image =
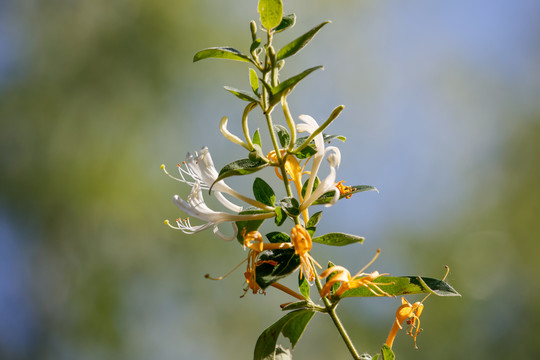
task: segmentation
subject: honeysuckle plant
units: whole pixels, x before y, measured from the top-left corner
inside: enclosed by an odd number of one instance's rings
[[[216,236],[227,241],[237,239],[241,250],[248,252],[246,259],[225,276],[233,274],[235,269],[246,263],[243,294],[265,294],[269,286],[291,295],[291,301],[280,305],[285,315],[261,333],[255,345],[254,360],[292,359],[292,351],[315,314],[330,316],[353,359],[395,359],[391,348],[395,338],[406,321],[409,326],[407,333],[414,338],[414,347],[420,331],[420,316],[424,307],[423,301],[412,303],[405,299],[404,295],[421,294],[444,296],[460,296],[446,281],[422,276],[395,276],[377,271],[364,272],[375,261],[380,252],[353,276],[349,270],[330,261],[324,271],[311,252],[314,243],[327,246],[346,246],[362,243],[364,238],[356,235],[334,232],[320,235],[316,232],[324,209],[363,191],[378,191],[375,187],[367,185],[346,186],[337,176],[342,154],[336,144],[328,147],[327,143],[346,140],[344,136],[327,134],[326,130],[344,109],[343,105],[337,106],[324,121],[318,122],[310,115],[299,115],[296,122],[287,100],[299,83],[322,66],[311,67],[291,77],[282,78],[281,74],[286,60],[300,52],[329,21],[324,21],[279,49],[274,46],[274,37],[294,27],[296,19],[295,14],[283,15],[282,0],[260,0],[258,4],[260,23],[250,22],[251,41],[245,52],[229,47],[213,47],[196,52],[194,62],[210,58],[240,61],[247,65],[247,90],[224,88],[246,104],[240,121],[242,133],[239,137],[228,130],[228,117],[222,117],[219,128],[224,137],[247,152],[246,157],[232,161],[217,170],[207,147],[203,147],[199,152],[188,153],[184,161],[177,165],[178,175],[174,177],[161,165],[167,175],[192,189],[186,199],[174,194],[173,201],[183,214],[172,224],[166,220],[167,225],[186,234],[192,234],[211,228]],[[359,354],[337,314],[337,305],[345,299],[354,297],[401,298],[390,332],[378,355]],[[254,176],[251,196],[234,189],[226,183],[225,179],[238,176]],[[251,131],[248,117],[255,109],[262,113],[270,137],[264,143],[259,130]],[[255,174],[266,168],[272,168],[283,187],[281,199],[268,182]],[[289,276],[298,276],[298,290],[293,290],[278,282]],[[277,229],[263,235],[260,231],[262,223],[271,219]],[[224,209],[211,209],[204,200],[213,195]],[[277,343],[280,335],[289,338],[291,349],[286,349]],[[285,124],[276,123],[272,113],[282,111]],[[222,232],[224,223],[230,223],[232,229]],[[207,274],[207,279],[220,280],[226,276],[215,278]],[[318,211],[311,214],[314,206]],[[322,166],[326,159],[328,166]]]

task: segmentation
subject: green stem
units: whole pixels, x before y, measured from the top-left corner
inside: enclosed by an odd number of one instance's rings
[[[360,356],[354,346],[351,340],[341,322],[336,312],[335,308],[325,296],[322,299],[326,309],[338,331],[350,352],[354,360],[360,360]],[[315,279],[316,286],[320,293],[322,289],[322,285],[317,275]]]
[[[269,132],[276,156],[282,177],[287,196],[292,197],[292,192],[285,167],[285,158],[281,154],[280,149],[274,129],[271,114],[266,99],[268,95],[267,92],[266,87],[263,86],[262,91],[262,98],[261,107],[265,116]],[[268,29],[267,34],[267,38],[265,62],[265,68],[262,72],[262,76],[265,81],[268,81],[268,75],[275,79],[274,73],[274,69],[269,58],[268,52],[272,42],[272,34]],[[300,224],[299,216],[294,217],[295,224]]]

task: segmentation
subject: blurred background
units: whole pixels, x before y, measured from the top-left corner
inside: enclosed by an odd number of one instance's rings
[[[192,64],[193,53],[208,46],[233,46],[246,52],[250,43],[249,20],[257,19],[256,0],[219,1],[123,0],[112,1],[0,0],[0,358],[12,360],[41,359],[250,359],[259,334],[282,315],[277,305],[290,299],[271,290],[265,296],[249,294],[241,300],[243,278],[241,270],[219,283],[203,279],[203,274],[222,275],[245,257],[238,244],[219,241],[209,230],[190,237],[163,225],[163,220],[185,216],[170,202],[173,194],[187,195],[188,188],[164,176],[159,167],[164,162],[170,170],[190,152],[209,146],[218,169],[243,151],[219,136],[219,118],[229,116],[232,131],[236,133],[244,104],[222,89],[223,84],[248,89],[248,71],[244,63],[209,60]],[[325,65],[325,70],[313,73],[299,85],[289,99],[294,117],[304,112],[323,122],[335,106],[345,104],[347,108],[327,132],[349,137],[341,147],[343,158],[338,177],[350,184],[376,185],[381,193],[362,193],[327,210],[318,231],[341,231],[366,236],[366,243],[345,250],[315,246],[313,254],[321,263],[330,260],[358,270],[381,248],[383,253],[371,269],[402,275],[444,276],[444,264],[452,268],[448,280],[463,298],[429,298],[425,304],[417,350],[403,332],[394,345],[398,359],[536,358],[540,348],[537,338],[540,325],[538,263],[540,223],[540,2],[533,0],[376,0],[285,0],[285,13],[297,13],[297,25],[275,40],[283,45],[325,20],[332,20],[306,49],[287,61],[283,76],[287,78],[310,66]],[[399,299],[351,299],[340,305],[340,314],[359,350],[373,354],[379,350],[392,324]],[[350,357],[328,318],[316,315],[293,354],[296,359],[346,359]],[[238,178],[228,182],[250,196],[250,188]],[[265,125],[253,115],[251,129]]]

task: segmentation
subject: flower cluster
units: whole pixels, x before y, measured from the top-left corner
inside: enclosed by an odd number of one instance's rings
[[[247,157],[234,160],[217,171],[207,146],[198,152],[188,153],[182,163],[177,165],[178,175],[174,176],[161,166],[166,175],[190,188],[188,197],[173,195],[173,202],[184,214],[173,223],[166,220],[167,225],[186,234],[193,234],[211,228],[216,236],[227,241],[237,239],[243,249],[248,252],[246,258],[226,275],[216,278],[206,275],[208,279],[222,280],[245,262],[243,298],[250,290],[253,294],[266,294],[266,289],[272,287],[291,295],[296,301],[280,305],[288,313],[260,336],[255,349],[255,359],[275,358],[278,347],[277,338],[280,333],[289,338],[294,347],[314,313],[318,312],[330,315],[340,334],[354,358],[360,358],[337,316],[336,305],[347,297],[394,297],[407,294],[434,293],[447,296],[458,295],[444,280],[419,277],[392,277],[389,273],[364,272],[375,260],[380,252],[354,276],[344,267],[331,264],[319,276],[318,269],[323,269],[312,253],[314,244],[330,246],[343,246],[362,243],[365,238],[341,232],[334,232],[318,235],[317,228],[325,209],[310,214],[312,207],[336,205],[340,199],[349,199],[355,194],[365,191],[377,191],[376,187],[365,185],[346,186],[344,180],[337,180],[337,174],[341,161],[341,152],[336,145],[326,145],[336,140],[346,141],[344,136],[324,133],[330,124],[335,121],[344,109],[343,105],[337,106],[323,123],[319,123],[309,115],[299,115],[296,122],[289,107],[287,99],[299,83],[322,66],[312,67],[283,81],[279,76],[286,59],[298,54],[329,21],[324,22],[279,49],[274,48],[273,37],[294,26],[296,17],[292,14],[283,16],[282,0],[259,0],[259,10],[262,29],[267,40],[264,45],[258,35],[259,29],[254,20],[250,24],[252,41],[247,54],[230,47],[215,47],[202,50],[195,54],[194,61],[212,58],[240,61],[249,64],[249,91],[226,87],[227,91],[246,103],[240,122],[244,136],[234,135],[227,127],[229,119],[223,116],[218,127],[224,137],[247,151]],[[408,333],[416,339],[420,331],[419,317],[423,309],[422,301],[412,304],[402,297],[402,303],[397,312],[395,321],[382,352],[386,357],[403,322],[407,320],[411,328]],[[266,168],[272,168],[283,186],[281,199],[271,185],[261,177],[256,177],[253,183],[253,195],[246,195],[228,185],[233,177],[253,175]],[[259,109],[264,117],[269,136],[264,145],[259,130],[251,133],[248,116],[254,109]],[[298,271],[298,293],[278,282]],[[274,123],[273,112],[281,108],[285,122],[282,126]],[[278,230],[263,234],[261,225],[270,219]],[[213,196],[223,209],[212,209],[205,200],[205,196]],[[315,299],[310,298],[310,288],[315,285],[317,289]],[[223,223],[231,224],[231,230],[223,230]],[[322,301],[323,306],[317,305],[315,301]]]

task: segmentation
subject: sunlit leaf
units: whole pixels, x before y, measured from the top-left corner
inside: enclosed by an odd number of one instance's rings
[[[293,41],[286,45],[278,52],[277,57],[278,61],[294,55],[307,45],[323,26],[331,22],[329,21],[325,21]]]
[[[249,70],[249,78],[251,87],[254,93],[258,96],[259,87],[259,83],[257,75],[255,70],[251,68]]]
[[[384,344],[381,350],[382,358],[384,360],[394,360],[395,358],[395,356],[392,350],[388,345]]]
[[[404,276],[400,277],[388,276],[382,276],[371,281],[378,286],[388,294],[394,296],[416,294],[424,294],[429,293],[441,296],[462,296],[447,283],[438,279],[415,276]],[[360,287],[345,291],[340,297],[372,297],[376,296],[366,287]]]
[[[226,86],[224,86],[225,89],[233,94],[242,100],[250,102],[254,102],[258,103],[259,99],[252,96],[251,93],[241,90]]]
[[[275,210],[276,215],[274,219],[276,226],[280,226],[284,223],[287,218],[287,214],[285,212],[281,207],[277,206],[276,205]]]
[[[307,280],[306,276],[301,276],[300,272],[299,274],[298,281],[299,290],[300,292],[304,297],[309,298],[310,292],[310,288],[309,283]]]
[[[281,97],[285,91],[290,91],[303,79],[314,71],[323,68],[322,66],[317,66],[308,69],[299,74],[288,79],[280,83],[279,85],[272,89],[272,94],[270,102],[271,108],[281,101]]]
[[[260,133],[259,129],[257,129],[254,134],[252,139],[252,143],[259,146],[260,147],[262,147],[262,141],[261,143]]]
[[[213,47],[211,48],[204,49],[198,52],[194,55],[193,62],[197,62],[197,61],[209,58],[226,59],[239,61],[246,62],[250,62],[250,58],[236,49],[229,47]]]
[[[296,20],[296,16],[295,13],[283,16],[281,23],[274,29],[275,34],[276,33],[292,28],[295,24]]]
[[[370,191],[374,191],[378,192],[378,189],[376,187],[368,185],[356,185],[349,188],[351,188],[350,192],[343,194],[340,195],[340,199],[346,198],[348,196],[361,192]],[[327,204],[331,202],[334,196],[334,192],[333,191],[329,191],[322,195],[317,200],[313,202],[313,205],[322,205]]]
[[[289,197],[282,199],[280,202],[282,207],[286,212],[288,215],[293,216],[298,216],[300,213],[300,209],[299,211],[300,204],[299,204],[297,199],[293,197]]]
[[[282,147],[284,148],[288,146],[290,141],[290,135],[288,131],[284,126],[277,124],[273,126],[278,136],[278,138]]]
[[[254,180],[253,187],[253,191],[255,199],[260,202],[266,205],[274,206],[275,200],[275,194],[271,186],[262,179],[258,177]]]
[[[241,159],[232,162],[226,165],[220,170],[218,178],[216,179],[214,183],[224,179],[228,177],[235,176],[251,174],[260,170],[269,165],[268,163],[262,160],[255,161],[248,159]]]
[[[259,0],[258,11],[260,15],[261,23],[268,31],[276,27],[281,23],[283,15],[283,5],[281,0]]]
[[[356,235],[347,234],[343,233],[339,233],[330,233],[317,237],[313,238],[312,241],[323,244],[333,246],[343,246],[356,243],[362,243],[364,240],[364,238]]]

